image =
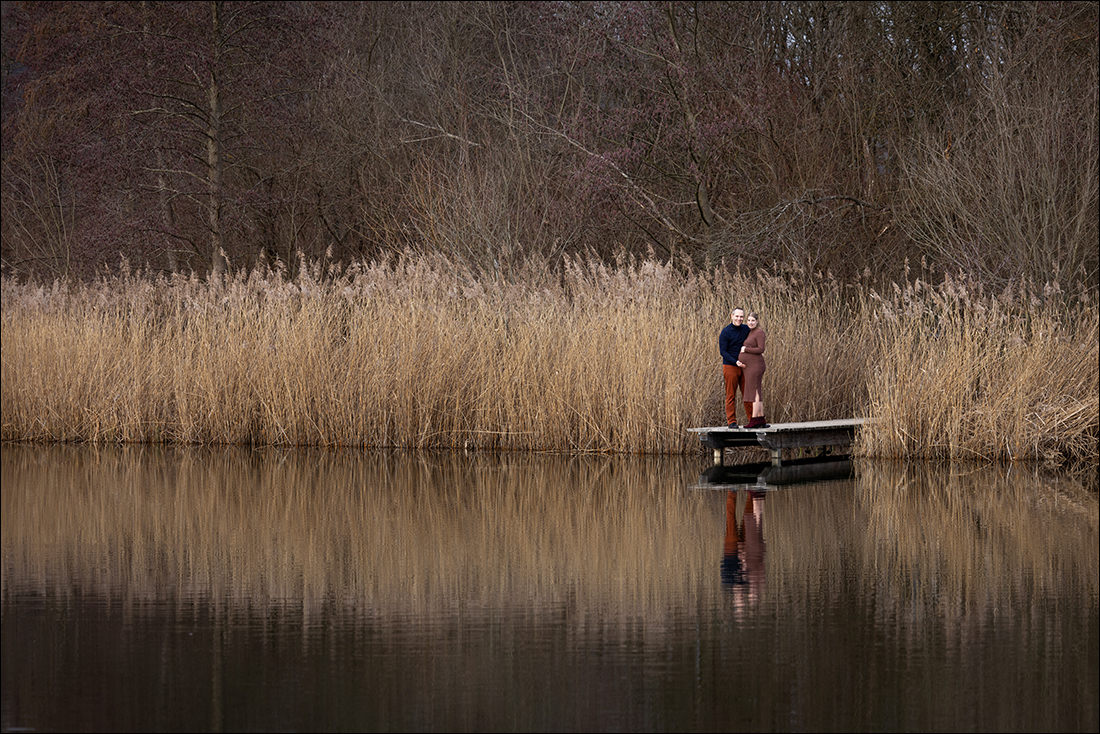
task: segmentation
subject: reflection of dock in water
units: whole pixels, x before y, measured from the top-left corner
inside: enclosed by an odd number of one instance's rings
[[[829,457],[791,460],[778,465],[766,462],[737,465],[713,465],[702,473],[697,484],[692,488],[727,490],[731,491],[744,489],[758,491],[772,489],[795,484],[850,478],[854,476],[853,464],[849,456]]]

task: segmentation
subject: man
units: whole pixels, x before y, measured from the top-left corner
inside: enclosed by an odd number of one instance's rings
[[[743,322],[745,317],[743,309],[736,307],[731,310],[730,323],[725,326],[719,335],[719,347],[723,362],[723,376],[725,387],[725,409],[728,428],[737,428],[736,415],[736,396],[740,386],[743,401],[745,397],[742,372],[738,365],[738,361],[744,341],[750,330]],[[746,412],[747,420],[751,418],[751,403]]]

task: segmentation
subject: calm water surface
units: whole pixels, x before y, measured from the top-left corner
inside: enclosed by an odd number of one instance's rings
[[[778,478],[706,473],[706,460],[205,449],[4,446],[2,452],[2,729],[89,731],[415,730],[730,731],[1097,731],[1098,725],[1098,504],[1095,486],[1032,468],[953,468],[856,462],[850,476],[783,485]]]

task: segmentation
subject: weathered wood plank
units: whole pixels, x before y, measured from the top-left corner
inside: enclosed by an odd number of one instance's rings
[[[729,428],[725,426],[690,428],[689,432],[698,433],[701,443],[715,450],[716,458],[720,458],[720,452],[726,448],[757,446],[772,450],[774,464],[780,463],[784,449],[836,446],[847,446],[853,442],[857,429],[868,421],[864,418],[772,424],[765,428]]]
[[[844,419],[817,421],[778,423],[771,424],[766,428],[756,428],[752,429],[741,427],[732,429],[725,426],[702,427],[688,428],[688,432],[717,432],[740,433],[775,433],[792,432],[853,426],[858,427],[868,422],[868,418],[849,418]]]

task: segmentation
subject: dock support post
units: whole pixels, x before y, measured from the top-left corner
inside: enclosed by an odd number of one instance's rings
[[[776,448],[771,450],[772,465],[778,467],[782,465],[782,456],[781,449]]]
[[[721,465],[723,460],[723,449],[713,449],[713,459],[715,465]]]

